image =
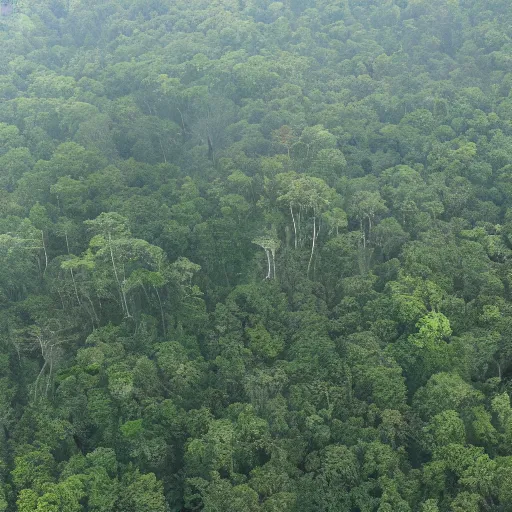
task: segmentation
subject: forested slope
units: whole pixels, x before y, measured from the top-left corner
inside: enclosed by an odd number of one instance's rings
[[[512,9],[508,0],[117,0],[23,0],[13,14],[0,20],[0,512],[512,512]]]

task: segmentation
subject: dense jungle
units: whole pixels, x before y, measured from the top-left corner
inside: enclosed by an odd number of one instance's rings
[[[0,19],[0,512],[512,512],[512,20],[511,0],[12,0],[2,0]]]

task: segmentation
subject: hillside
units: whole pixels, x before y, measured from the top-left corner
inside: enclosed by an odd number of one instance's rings
[[[17,0],[15,9],[1,8],[0,29],[0,512],[512,512],[512,22],[510,0],[103,0]]]

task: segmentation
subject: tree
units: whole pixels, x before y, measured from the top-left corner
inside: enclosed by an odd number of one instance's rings
[[[376,217],[389,211],[381,197],[379,192],[375,192],[360,190],[353,195],[350,201],[350,206],[348,210],[349,216],[353,216],[359,221],[363,246],[363,248],[366,248],[367,240],[371,240],[372,234],[372,228]]]
[[[280,242],[275,231],[252,240],[254,244],[258,245],[264,249],[267,257],[268,263],[268,270],[267,274],[266,279],[276,278],[275,261],[275,254],[277,250],[280,246]],[[272,265],[271,263],[270,254],[272,257]]]
[[[430,451],[435,449],[452,443],[457,444],[464,445],[466,440],[466,436],[464,424],[457,412],[452,410],[447,410],[435,415],[424,429],[425,437],[425,448]]]
[[[317,221],[321,216],[322,212],[325,211],[336,198],[335,191],[326,185],[323,180],[305,175],[298,175],[292,172],[278,175],[276,179],[280,190],[282,193],[278,198],[278,203],[288,205],[292,219],[294,232],[294,245],[297,249],[298,243],[302,242],[301,235],[301,216],[303,212],[312,214],[312,222],[313,226],[311,250],[307,271],[308,277],[314,255],[315,247],[321,225],[317,225]],[[296,223],[294,212],[294,208],[298,208],[298,218]]]
[[[512,411],[509,394],[512,371],[512,123],[511,3],[504,0],[386,0],[303,0],[133,1],[69,0],[21,2],[14,15],[0,5],[0,409],[0,512],[134,512],[143,511],[344,512],[510,512],[512,500]]]
[[[118,272],[118,264],[114,255],[114,244],[113,239],[122,240],[130,235],[126,224],[127,220],[119,215],[114,213],[109,214],[103,213],[94,221],[86,221],[86,223],[97,237],[94,243],[93,247],[99,247],[100,251],[104,248],[108,250],[112,267],[121,301],[123,313],[128,317],[130,316],[126,295],[121,283],[120,270]]]
[[[344,445],[330,445],[320,454],[315,473],[304,477],[299,488],[298,504],[299,510],[307,510],[311,507],[323,511],[348,509],[350,502],[350,490],[357,485],[360,478],[358,463],[354,453]]]
[[[4,272],[0,276],[0,281],[4,296],[14,301],[18,301],[27,296],[28,290],[32,289],[38,278],[42,273],[40,257],[43,249],[41,233],[33,226],[29,219],[25,219],[16,223],[16,227],[10,233],[0,234],[0,258],[2,259]]]
[[[24,489],[31,489],[37,492],[42,490],[45,484],[52,482],[55,465],[55,461],[48,448],[44,446],[40,448],[32,447],[28,447],[25,453],[16,457],[14,468],[11,472],[13,483],[18,492]],[[22,500],[31,500],[30,493],[26,492]]]
[[[120,498],[115,507],[115,511],[140,512],[166,512],[166,503],[162,483],[157,480],[154,474],[140,474],[137,470],[131,474],[127,475],[122,483],[123,487],[120,494]]]
[[[144,281],[156,287],[165,284],[165,279],[159,273],[164,269],[165,259],[162,250],[158,247],[154,246],[143,240],[131,238],[127,225],[127,219],[116,213],[103,213],[94,220],[85,222],[94,236],[90,243],[94,264],[107,265],[111,266],[123,313],[125,317],[130,318],[131,314],[128,302],[128,292],[140,285],[144,288]],[[148,272],[132,270],[134,262],[147,266]],[[104,288],[105,284],[100,280],[96,286]]]
[[[0,156],[0,165],[3,171],[2,174],[2,180],[0,181],[0,185],[9,192],[15,191],[18,182],[24,174],[30,172],[34,165],[34,160],[28,148],[13,148]]]
[[[459,411],[473,404],[477,404],[482,398],[482,394],[476,390],[469,384],[463,381],[458,375],[446,373],[439,373],[432,376],[424,387],[420,388],[416,393],[413,402],[414,406],[423,417],[427,418],[447,410],[452,410]]]
[[[63,357],[63,353],[62,345],[74,338],[70,333],[70,325],[64,325],[56,319],[48,319],[44,325],[32,325],[15,333],[15,343],[18,351],[30,352],[34,351],[39,354],[43,360],[43,364],[39,372],[33,385],[33,397],[34,401],[41,397],[47,397],[53,393],[53,381],[55,377],[57,364]]]

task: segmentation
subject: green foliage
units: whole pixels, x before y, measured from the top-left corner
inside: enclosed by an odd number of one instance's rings
[[[240,512],[454,512],[509,511],[512,500],[512,410],[510,400],[512,365],[512,165],[510,6],[505,0],[267,1],[259,0],[181,1],[19,1],[13,14],[3,5],[0,26],[0,512],[168,512],[173,511]]]

